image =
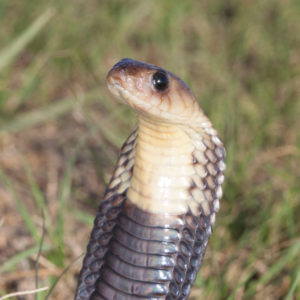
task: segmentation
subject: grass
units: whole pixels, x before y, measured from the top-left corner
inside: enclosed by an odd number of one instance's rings
[[[95,212],[113,169],[119,147],[134,126],[134,114],[128,109],[114,102],[104,86],[106,73],[115,62],[124,57],[130,57],[162,66],[183,78],[193,90],[205,112],[209,115],[226,144],[228,155],[224,198],[205,260],[192,291],[192,299],[300,299],[300,223],[300,118],[299,83],[300,55],[299,20],[300,6],[298,1],[182,1],[178,0],[168,1],[92,1],[27,1],[1,0],[0,6],[0,102],[0,297],[14,292],[50,286],[50,291],[44,291],[25,299],[69,299],[74,292],[81,263],[75,261],[85,249]],[[38,284],[36,284],[35,264],[38,256]],[[40,243],[43,236],[43,247],[39,256]]]

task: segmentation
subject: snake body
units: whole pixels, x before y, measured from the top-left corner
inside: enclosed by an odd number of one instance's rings
[[[128,104],[137,112],[137,126],[122,146],[117,164],[97,213],[81,271],[75,299],[187,299],[201,265],[219,206],[219,201],[222,196],[222,184],[224,180],[225,162],[225,149],[215,129],[203,112],[191,91],[178,77],[158,67],[129,59],[123,59],[112,68],[107,77],[107,85],[112,94],[122,101]]]

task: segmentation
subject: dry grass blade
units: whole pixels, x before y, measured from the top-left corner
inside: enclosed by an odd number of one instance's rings
[[[50,287],[45,287],[41,288],[27,291],[23,291],[11,293],[4,296],[0,298],[0,300],[2,300],[18,296],[28,295],[31,294],[35,294],[46,290]]]

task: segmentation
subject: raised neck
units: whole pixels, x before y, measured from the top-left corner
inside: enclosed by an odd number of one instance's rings
[[[191,197],[188,191],[188,189],[191,184],[191,178],[194,171],[192,154],[194,147],[190,141],[189,136],[178,126],[171,124],[156,122],[152,122],[152,120],[139,115],[138,122],[138,134],[136,147],[135,164],[131,181],[130,186],[127,192],[128,199],[142,209],[151,213],[176,214],[186,213],[188,209],[188,202]]]

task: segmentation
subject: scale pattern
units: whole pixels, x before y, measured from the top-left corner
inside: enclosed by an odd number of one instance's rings
[[[199,221],[202,217],[197,218],[190,213],[178,216],[161,216],[144,212],[128,201],[123,204],[122,211],[119,215],[117,224],[114,228],[110,242],[109,250],[106,254],[105,263],[102,268],[100,277],[95,286],[95,290],[90,299],[98,300],[104,299],[186,299],[189,293],[201,263],[209,236],[206,229],[201,227]]]
[[[219,138],[215,129],[211,126],[205,127],[198,131],[189,128],[187,131],[191,141],[194,145],[194,150],[192,154],[195,173],[192,177],[192,183],[189,190],[192,197],[192,201],[189,205],[195,215],[202,215],[209,217],[209,221],[212,226],[215,222],[215,214],[219,211],[220,205],[220,200],[222,196],[222,185],[224,181],[224,174],[226,167],[225,160],[226,156],[226,152],[222,142]]]
[[[95,283],[100,275],[100,270],[104,262],[105,255],[108,250],[109,243],[112,237],[112,231],[115,226],[122,207],[122,205],[126,198],[126,192],[129,186],[134,163],[135,151],[135,146],[137,134],[137,130],[134,130],[121,148],[120,154],[117,165],[106,191],[103,199],[100,203],[99,209],[94,221],[94,225],[89,242],[86,255],[83,262],[83,266],[81,270],[75,299],[89,299],[95,288]]]
[[[186,214],[177,216],[153,214],[139,209],[126,198],[126,192],[129,186],[133,168],[137,130],[135,130],[127,140],[122,148],[116,169],[105,194],[104,200],[100,205],[81,272],[75,300],[92,299],[96,300],[105,299],[187,299],[202,262],[215,219],[215,214],[219,207],[219,200],[222,195],[221,185],[224,179],[225,161],[225,151],[213,128],[207,128],[201,133],[191,130],[187,132],[194,144],[193,163],[196,172],[192,179],[190,189],[191,199],[190,208]]]

